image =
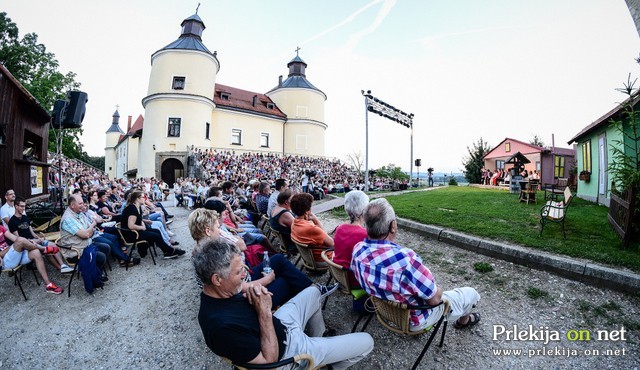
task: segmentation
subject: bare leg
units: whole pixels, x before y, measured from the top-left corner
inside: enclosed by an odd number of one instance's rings
[[[30,259],[36,263],[36,266],[41,276],[45,283],[45,285],[49,285],[50,281],[47,274],[46,269],[42,255],[39,250],[35,249],[37,250],[31,250],[29,251],[29,255]]]

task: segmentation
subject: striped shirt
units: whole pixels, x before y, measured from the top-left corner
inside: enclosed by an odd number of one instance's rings
[[[374,240],[366,239],[354,246],[351,268],[362,287],[368,294],[387,300],[416,305],[428,305],[427,300],[433,297],[437,291],[435,280],[431,272],[423,263],[421,258],[412,250],[398,245],[388,240]],[[411,310],[411,326],[419,326],[425,322],[432,310]]]

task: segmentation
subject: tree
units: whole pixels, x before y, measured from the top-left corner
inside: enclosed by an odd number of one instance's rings
[[[481,183],[481,170],[484,166],[483,158],[490,150],[488,143],[484,142],[482,136],[478,141],[473,143],[472,149],[467,146],[468,156],[463,158],[463,164],[465,168],[465,177],[469,183]]]
[[[542,147],[545,147],[546,145],[538,135],[534,134],[533,138],[530,140],[530,144]]]
[[[355,152],[354,150],[354,152],[347,155],[347,161],[351,166],[355,168],[360,176],[363,176],[364,172],[363,168],[364,162],[364,157],[361,152],[362,151]]]
[[[0,12],[0,61],[23,86],[34,96],[45,110],[50,112],[56,99],[65,99],[67,91],[79,88],[80,84],[75,81],[76,74],[72,72],[62,73],[58,71],[59,65],[53,53],[47,51],[45,46],[37,41],[38,36],[34,33],[25,34],[21,40],[19,36],[18,26],[8,17],[6,12]],[[81,150],[79,138],[82,133],[82,129],[71,129],[64,135],[62,149],[64,154],[72,158],[86,159],[86,155]],[[55,136],[50,129],[49,136],[49,150],[54,152],[56,147]]]
[[[395,180],[402,180],[409,179],[409,175],[403,172],[400,167],[398,167],[393,164],[389,164],[388,166],[384,166],[377,170],[376,171],[376,175],[381,178],[387,178]]]

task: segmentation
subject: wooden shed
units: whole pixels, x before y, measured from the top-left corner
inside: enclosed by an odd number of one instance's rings
[[[17,196],[29,199],[43,197],[48,194],[48,167],[47,158],[50,115],[30,93],[18,82],[4,66],[0,64],[0,168],[2,172],[0,179],[0,195],[4,198],[4,193],[9,189],[14,189]]]

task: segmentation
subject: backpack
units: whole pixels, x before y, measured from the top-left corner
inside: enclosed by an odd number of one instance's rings
[[[102,273],[101,269],[96,264],[97,251],[95,245],[92,244],[85,248],[78,262],[78,266],[83,278],[85,290],[91,294],[95,288],[102,288],[104,284],[101,279]]]

